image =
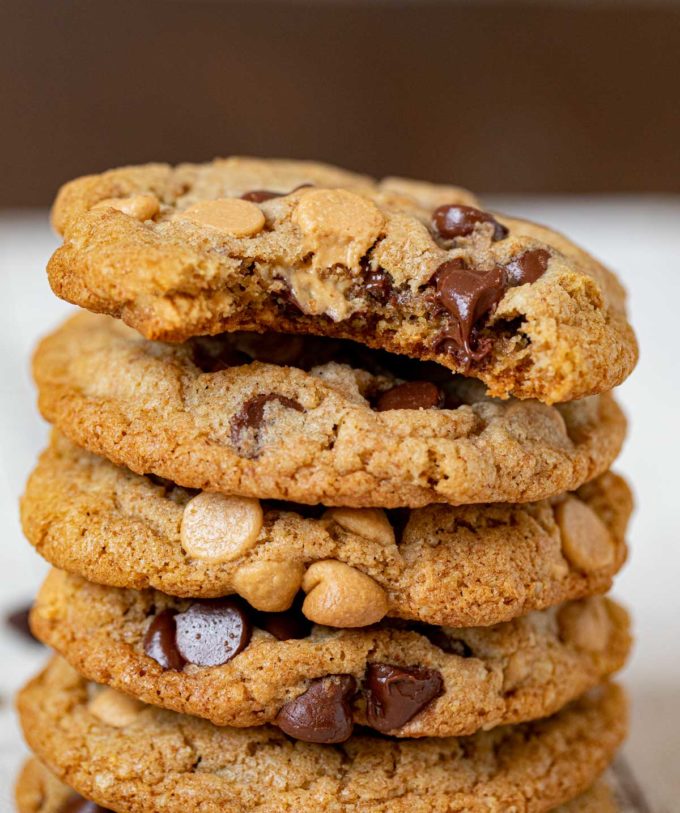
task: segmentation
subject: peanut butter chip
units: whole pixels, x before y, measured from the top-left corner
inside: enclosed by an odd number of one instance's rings
[[[326,513],[326,517],[333,520],[344,529],[363,538],[386,546],[395,544],[395,536],[394,531],[383,509],[356,509],[339,507],[330,509]]]
[[[615,558],[615,544],[606,526],[593,510],[585,503],[573,497],[568,497],[556,507],[555,516],[562,535],[562,546],[564,554],[575,567],[587,573],[612,566]]]
[[[373,202],[353,192],[342,189],[311,189],[302,195],[292,215],[293,221],[302,231],[304,253],[313,252],[312,267],[317,271],[338,264],[357,270],[361,259],[378,237],[384,224],[384,216]]]
[[[609,640],[611,625],[605,602],[602,597],[595,597],[585,602],[575,602],[564,605],[560,610],[558,616],[558,621],[561,637],[568,643],[572,644],[579,649],[590,652],[601,652],[606,648]]]
[[[241,556],[255,544],[263,525],[263,514],[258,500],[249,498],[234,497],[217,494],[202,492],[187,503],[183,514],[180,533],[182,547],[190,557],[213,562],[224,562],[233,560]]]
[[[198,225],[211,227],[229,234],[235,237],[248,237],[253,236],[261,231],[265,223],[265,218],[263,213],[257,205],[251,202],[236,198],[226,198],[210,201],[203,201],[195,204],[177,215],[178,219],[188,220]]]
[[[324,560],[311,565],[305,573],[302,583],[303,590],[308,594],[303,604],[302,610],[305,616],[315,623],[329,626],[350,628],[366,626],[375,623],[384,617],[388,608],[386,592],[372,578],[350,566],[335,560]]]
[[[300,587],[304,572],[304,567],[301,563],[289,562],[258,561],[241,566],[233,576],[233,586],[237,593],[258,610],[269,612],[281,612],[289,608]]]
[[[100,690],[88,704],[88,710],[102,722],[113,727],[122,728],[132,723],[145,706],[141,701],[110,688],[106,687]]]
[[[160,206],[158,198],[152,194],[140,194],[127,197],[104,199],[91,208],[113,208],[139,220],[144,221],[152,218],[158,213]]]

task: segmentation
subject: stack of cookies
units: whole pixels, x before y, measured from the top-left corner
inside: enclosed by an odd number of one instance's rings
[[[35,756],[18,779],[19,813],[211,813],[351,811],[358,813],[611,811],[614,803],[599,779],[626,733],[626,699],[609,677],[623,666],[631,644],[627,614],[605,594],[626,556],[624,537],[632,499],[624,480],[608,471],[624,440],[625,419],[609,391],[631,373],[637,353],[620,285],[612,273],[562,236],[544,227],[488,212],[465,190],[391,178],[380,182],[320,164],[230,158],[205,165],[132,167],[76,180],[62,189],[53,210],[54,225],[65,238],[47,268],[55,293],[85,309],[41,342],[33,362],[41,412],[55,429],[22,498],[22,519],[28,540],[53,566],[31,613],[34,633],[58,654],[17,700],[23,729]]]

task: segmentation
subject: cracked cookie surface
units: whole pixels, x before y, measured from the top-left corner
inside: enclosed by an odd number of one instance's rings
[[[75,442],[137,472],[157,474],[183,486],[245,496],[358,507],[415,507],[431,503],[526,502],[574,489],[607,469],[621,448],[626,422],[610,393],[552,407],[533,401],[488,399],[477,381],[452,376],[441,370],[348,343],[309,339],[224,334],[216,339],[173,345],[150,342],[111,318],[82,313],[72,318],[40,344],[33,360],[41,413]],[[278,364],[251,360],[277,356]]]
[[[219,608],[221,603],[180,600],[155,591],[122,590],[93,584],[54,569],[43,584],[30,618],[35,636],[64,656],[81,674],[152,704],[208,719],[218,725],[243,727],[277,722],[280,711],[306,704],[309,688],[343,674],[355,679],[343,739],[350,735],[352,722],[398,737],[461,736],[497,726],[546,717],[623,667],[630,647],[629,621],[625,610],[601,596],[573,602],[494,626],[458,629],[387,621],[359,630],[339,630],[305,623],[298,609],[263,616],[244,603],[239,605],[238,630],[245,628],[244,648],[225,652],[206,666],[207,642],[202,651],[183,649],[188,659],[178,658],[183,620],[190,608]],[[220,643],[235,628],[232,619],[214,615],[210,625],[200,618],[191,625],[192,633]],[[160,623],[166,638],[160,651],[153,636]],[[286,731],[299,739],[307,739],[306,731],[299,727]],[[401,689],[419,697],[412,702],[404,697]]]
[[[31,758],[24,764],[17,782],[16,791],[17,813],[67,813],[63,806],[68,802],[73,804],[79,797],[67,786],[61,782],[35,758]],[[574,800],[554,809],[554,813],[617,813],[617,807],[612,793],[604,781],[599,781],[596,785]],[[107,813],[103,810],[98,811],[87,811],[87,813]]]
[[[475,198],[464,190],[392,178],[379,182],[319,164],[233,158],[202,165],[128,167],[76,180],[62,188],[53,210],[53,221],[65,239],[47,267],[52,287],[59,296],[91,310],[118,316],[150,338],[177,340],[229,330],[275,330],[361,339],[365,344],[422,359],[432,359],[483,381],[493,396],[535,398],[548,403],[571,400],[613,388],[631,372],[637,357],[636,340],[626,319],[624,291],[614,274],[564,237],[544,227],[477,209]]]
[[[152,477],[143,477],[79,448],[56,431],[27,484],[21,507],[23,531],[40,554],[57,567],[105,585],[137,589],[152,588],[177,596],[207,599],[238,592],[250,602],[263,601],[256,585],[279,580],[283,605],[262,603],[262,608],[286,609],[313,563],[336,561],[369,577],[384,593],[386,615],[447,626],[477,626],[497,623],[568,600],[605,592],[625,558],[625,531],[632,507],[631,493],[622,478],[608,472],[572,493],[536,503],[459,506],[435,505],[410,511],[383,512],[370,509],[328,509],[262,501],[261,530],[250,546],[225,561],[222,539],[213,540],[213,548],[196,550],[188,539],[184,515],[199,506],[201,494]],[[203,515],[226,537],[223,524],[207,504]],[[355,606],[359,597],[350,583],[346,599]],[[600,548],[593,550],[594,539],[601,538]]]
[[[407,741],[358,734],[342,745],[324,746],[292,741],[272,726],[243,729],[218,728],[203,720],[147,706],[138,707],[120,726],[105,723],[92,711],[97,702],[97,691],[62,660],[56,659],[19,694],[18,702],[20,718],[29,746],[59,779],[86,797],[122,813],[183,813],[194,810],[204,813],[220,813],[230,804],[234,810],[264,813],[331,811],[338,813],[463,813],[501,813],[513,808],[520,813],[543,813],[583,793],[603,772],[626,733],[627,717],[625,697],[618,687],[605,684],[549,719],[517,726],[503,727],[468,737]]]

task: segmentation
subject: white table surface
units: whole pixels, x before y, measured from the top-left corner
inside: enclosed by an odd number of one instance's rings
[[[680,370],[678,340],[680,325],[680,198],[566,199],[504,198],[491,201],[495,208],[524,215],[563,230],[620,273],[630,293],[632,318],[642,346],[642,360],[634,376],[620,388],[620,397],[631,421],[630,437],[616,468],[632,480],[639,505],[630,531],[631,558],[614,591],[633,610],[638,641],[633,659],[623,677],[633,696],[633,728],[625,753],[653,813],[680,811],[680,773],[676,764],[680,749],[680,648],[678,641],[680,610],[680,524],[675,513],[680,502],[680,410]],[[7,308],[0,322],[0,514],[2,525],[0,552],[0,613],[30,599],[47,568],[21,536],[16,505],[26,477],[46,439],[47,427],[37,414],[28,358],[37,338],[50,329],[71,309],[51,295],[44,273],[45,261],[58,242],[49,229],[46,212],[0,212],[0,289]],[[45,654],[1,628],[0,637],[0,813],[13,810],[10,800],[13,776],[25,752],[12,710],[12,694],[45,658]]]

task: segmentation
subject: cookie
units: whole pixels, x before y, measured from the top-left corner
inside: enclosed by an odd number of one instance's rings
[[[311,595],[303,610],[311,619],[327,625],[355,626],[366,620],[379,621],[382,614],[447,626],[479,626],[501,622],[563,601],[606,591],[625,558],[624,534],[632,506],[631,494],[623,479],[609,472],[573,493],[537,503],[458,506],[436,505],[414,510],[336,509],[230,498],[185,489],[153,477],[142,477],[85,451],[56,432],[28,482],[20,510],[25,534],[41,555],[57,567],[105,585],[139,589],[150,587],[180,597],[209,598],[238,593],[261,611],[286,610],[302,585]],[[332,588],[333,604],[321,600]],[[243,520],[255,516],[255,525]],[[237,531],[230,520],[239,521]]]
[[[196,601],[174,598],[159,592],[126,590],[91,584],[80,578],[53,569],[40,591],[30,619],[36,636],[65,657],[81,674],[152,704],[208,719],[218,725],[244,727],[276,722],[292,737],[319,742],[345,741],[352,733],[352,722],[398,737],[459,736],[498,726],[548,716],[624,666],[631,642],[627,612],[607,599],[595,597],[534,613],[497,626],[460,629],[390,621],[360,629],[339,630],[308,623],[297,607],[283,613],[261,613],[235,597]],[[329,729],[299,726],[290,720],[322,704],[343,709],[343,726]]]
[[[550,404],[611,390],[631,372],[637,357],[636,340],[626,319],[624,290],[613,274],[566,238],[542,226],[483,211],[471,195],[459,189],[393,179],[378,182],[314,164],[231,158],[205,165],[131,167],[77,180],[60,191],[52,216],[65,241],[47,267],[56,294],[93,311],[119,316],[149,338],[172,340],[236,330],[270,330],[358,339],[367,345],[439,363],[483,381],[493,396],[535,398]]]
[[[359,345],[321,340],[229,334],[213,340],[174,346],[147,341],[119,322],[102,316],[79,314],[42,342],[35,355],[34,368],[42,414],[75,442],[139,473],[153,472],[182,486],[244,496],[357,507],[415,507],[431,503],[523,502],[540,499],[573,489],[607,469],[620,449],[625,431],[625,419],[609,393],[552,408],[534,401],[499,401],[484,397],[480,383],[451,375],[437,368],[362,349]],[[251,358],[274,358],[278,363],[255,361]]]
[[[217,727],[203,720],[141,705],[134,715],[124,707],[122,718],[105,723],[98,713],[98,692],[63,661],[55,660],[19,694],[18,705],[22,726],[30,747],[58,778],[79,793],[121,813],[222,813],[228,809],[266,813],[331,811],[335,813],[444,813],[450,811],[476,813],[541,813],[572,799],[590,787],[605,769],[625,735],[627,714],[624,693],[615,686],[602,686],[549,719],[517,726],[502,727],[465,738],[403,740],[358,734],[342,745],[327,746],[293,741],[274,726],[241,729]]]
[[[35,758],[30,758],[23,767],[16,786],[17,813],[109,813],[109,811],[88,802],[61,782]],[[603,781],[599,781],[596,785],[574,800],[554,809],[554,813],[617,813],[617,807],[610,789]],[[64,807],[68,803],[71,807]]]

